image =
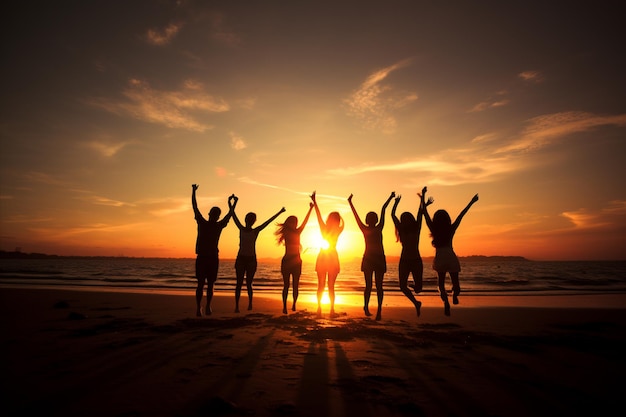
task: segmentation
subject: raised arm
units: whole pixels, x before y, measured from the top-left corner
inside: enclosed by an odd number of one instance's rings
[[[466,207],[460,212],[453,224],[453,230],[457,228],[458,228],[462,219],[468,211],[473,204],[478,201],[479,198],[477,193],[470,201]]]
[[[425,212],[425,208],[423,207],[426,207],[434,202],[434,198],[430,197],[425,201],[424,205],[420,204],[416,217],[417,227],[418,234],[420,230],[421,232],[422,220],[423,216]],[[423,191],[424,196],[425,195],[425,191]],[[420,195],[419,192],[418,195]]]
[[[358,227],[362,230],[366,227],[362,222],[352,202],[353,194],[350,194],[350,195],[347,200],[348,200],[350,207],[353,213],[357,223]]]
[[[312,210],[314,206],[316,206],[317,205],[311,202],[309,208],[306,215],[301,224],[297,229],[298,232],[301,233],[308,221]]]
[[[382,229],[384,225],[385,221],[385,217],[386,209],[388,206],[390,202],[395,196],[395,192],[391,192],[390,196],[388,198],[383,205],[381,211],[379,222],[377,226]]]
[[[199,187],[198,184],[192,184],[192,205],[194,212],[195,219],[202,218],[202,214],[200,212],[198,208],[196,196],[196,191]]]
[[[397,208],[399,204],[401,197],[400,195],[399,195],[395,197],[395,199],[394,204],[392,208],[391,215],[393,221],[395,226],[396,226],[397,228],[400,223],[399,219],[398,219],[396,214]]]
[[[235,209],[236,201],[234,205],[233,203],[233,199],[234,195],[233,195],[228,199],[229,213],[232,213],[232,216],[234,221],[236,225],[240,230],[245,228],[243,224],[241,223],[236,214]],[[238,198],[236,197],[235,197],[236,200]]]
[[[229,195],[228,202],[229,210],[228,212],[219,223],[224,227],[227,225],[230,219],[233,215],[234,211],[238,201],[238,197],[236,197],[233,193],[230,197]]]
[[[420,196],[421,203],[420,204],[420,208],[423,212],[424,218],[428,227],[428,228],[432,230],[432,221],[427,209],[427,206],[431,203],[427,204],[425,200],[425,196],[427,191],[427,187],[423,187],[422,192],[417,194]],[[432,202],[430,198],[428,202]]]
[[[278,212],[267,220],[267,221],[255,228],[256,230],[260,231],[264,229],[266,227],[281,214],[286,211],[284,207],[282,207]],[[236,217],[233,218],[236,219]]]
[[[318,206],[316,200],[316,192],[314,191],[310,196],[314,206],[318,222],[319,225],[321,229],[324,229],[326,225],[325,224],[323,220]]]

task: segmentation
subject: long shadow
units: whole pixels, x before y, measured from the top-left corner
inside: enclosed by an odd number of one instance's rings
[[[319,343],[315,342],[311,342],[304,360],[302,377],[296,405],[299,416],[306,416],[317,417],[330,415],[329,386],[329,368],[328,349],[325,341]]]
[[[234,414],[245,414],[246,410],[240,409],[237,405],[237,401],[240,397],[250,376],[254,374],[254,369],[258,364],[262,354],[266,349],[271,338],[275,330],[271,330],[268,334],[262,336],[247,352],[242,358],[235,362],[235,366],[229,370],[194,398],[180,415],[182,416],[195,415],[207,415],[216,416]]]
[[[425,360],[418,370],[413,367],[409,366],[404,357],[398,352],[393,344],[382,341],[379,342],[385,347],[383,350],[387,356],[394,360],[400,368],[405,370],[409,377],[411,386],[418,387],[425,393],[427,398],[430,400],[430,404],[421,404],[416,402],[414,397],[412,401],[412,406],[423,414],[428,414],[424,411],[428,408],[435,410],[440,415],[456,415],[460,416],[465,415],[491,415],[481,404],[462,390],[454,383],[443,380],[440,375],[432,370]],[[469,380],[464,382],[469,383]]]
[[[354,417],[370,417],[372,414],[366,402],[362,400],[359,395],[358,382],[347,356],[340,343],[335,342],[334,346],[335,350],[335,358],[338,377],[338,382],[343,399],[344,409],[344,415]]]

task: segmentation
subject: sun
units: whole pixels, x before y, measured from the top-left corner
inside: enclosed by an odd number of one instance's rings
[[[321,304],[325,306],[331,305],[330,304],[330,300],[327,289],[325,289],[325,291],[323,295],[322,294]],[[336,294],[335,297],[335,306],[343,305],[344,301],[344,297],[340,294]],[[311,294],[308,299],[308,301],[314,304],[318,303],[317,302],[317,295],[315,294]]]
[[[320,249],[327,249],[329,246],[327,241],[323,239],[319,230],[306,229],[302,232],[301,239],[301,244],[304,251],[317,254]]]
[[[340,258],[347,257],[356,256],[362,252],[362,238],[361,234],[345,230],[339,237],[337,244],[337,248]],[[329,246],[328,242],[322,237],[319,230],[309,229],[305,229],[301,236],[302,253],[317,255],[320,249],[327,249]]]

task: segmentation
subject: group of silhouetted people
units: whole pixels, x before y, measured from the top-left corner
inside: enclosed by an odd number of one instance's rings
[[[446,273],[451,277],[453,304],[458,304],[458,297],[461,290],[459,282],[460,263],[452,247],[453,237],[462,219],[469,209],[478,199],[478,195],[474,196],[453,222],[446,210],[438,210],[430,217],[427,207],[434,202],[432,197],[426,199],[427,187],[421,191],[419,208],[415,217],[409,212],[403,212],[398,219],[396,213],[401,197],[392,192],[383,205],[379,216],[375,211],[368,212],[363,223],[354,205],[352,193],[347,200],[365,240],[365,249],[360,267],[365,279],[364,300],[364,314],[370,317],[369,304],[372,289],[375,284],[378,306],[375,320],[380,320],[382,316],[383,290],[383,277],[387,270],[383,241],[383,232],[386,210],[391,200],[395,199],[391,214],[395,227],[396,236],[402,247],[398,268],[400,289],[413,304],[419,317],[421,305],[408,287],[408,277],[413,276],[415,293],[419,295],[423,286],[423,265],[419,250],[419,243],[422,219],[426,221],[436,251],[433,266],[438,275],[438,290],[444,305],[444,313],[450,316],[450,306],[445,285]],[[235,264],[236,278],[235,301],[235,312],[239,312],[239,302],[242,288],[245,279],[248,296],[248,311],[253,309],[253,280],[257,269],[256,242],[259,233],[285,211],[284,207],[259,226],[253,227],[257,215],[251,212],[246,215],[243,225],[235,213],[238,198],[233,194],[228,199],[229,212],[220,220],[221,211],[219,207],[212,207],[206,220],[198,209],[196,197],[197,184],[192,184],[192,204],[198,229],[196,243],[196,276],[197,280],[196,297],[196,316],[202,316],[201,305],[205,282],[207,286],[207,298],[205,314],[210,315],[214,284],[217,278],[219,265],[218,246],[220,235],[232,216],[240,232],[240,245]],[[344,221],[338,211],[330,212],[324,222],[313,191],[307,213],[299,226],[297,216],[289,215],[283,223],[279,223],[275,232],[278,244],[285,245],[285,253],[281,261],[283,314],[287,314],[287,303],[289,288],[293,285],[293,302],[290,310],[295,312],[302,266],[300,237],[314,208],[322,237],[327,244],[319,250],[315,266],[318,279],[317,299],[318,305],[317,314],[321,315],[322,296],[327,285],[330,304],[330,314],[335,315],[335,282],[340,271],[337,243],[340,235],[344,229]]]

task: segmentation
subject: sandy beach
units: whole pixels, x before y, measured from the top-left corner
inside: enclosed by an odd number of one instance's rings
[[[420,318],[401,298],[389,300],[381,322],[363,316],[360,304],[338,305],[339,316],[316,318],[314,304],[301,300],[298,311],[283,315],[279,298],[255,295],[254,310],[235,314],[232,294],[215,296],[212,316],[196,318],[193,293],[178,295],[57,289],[0,288],[3,368],[3,416],[209,416],[232,415],[271,416],[525,416],[597,415],[620,405],[624,392],[626,333],[626,296],[467,297],[446,317],[436,296],[425,301]],[[247,297],[242,294],[242,306],[247,305]]]

